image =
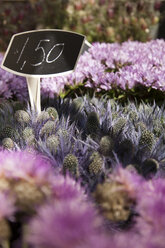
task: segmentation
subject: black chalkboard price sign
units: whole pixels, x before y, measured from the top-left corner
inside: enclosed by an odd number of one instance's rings
[[[51,30],[35,30],[16,34],[12,38],[10,42],[2,63],[1,67],[6,70],[18,75],[28,77],[44,77],[62,73],[62,74],[73,71],[76,65],[78,58],[80,54],[83,50],[85,46],[85,36],[72,32],[65,31],[61,30]]]

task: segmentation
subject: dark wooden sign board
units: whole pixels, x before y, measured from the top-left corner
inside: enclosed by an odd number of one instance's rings
[[[61,30],[46,29],[42,30],[36,30],[20,33],[13,35],[6,52],[2,62],[1,67],[7,71],[11,72],[11,73],[26,77],[28,88],[31,105],[32,109],[36,109],[39,114],[41,112],[40,93],[40,78],[66,74],[71,72],[75,69],[79,56],[83,53],[88,50],[91,45],[85,40],[85,36],[77,33]]]
[[[79,56],[81,52],[88,49],[88,44],[85,43],[85,36],[72,32],[60,30],[52,30],[39,30],[29,31],[17,34],[13,36],[10,42],[2,63],[1,67],[6,70],[18,75],[28,77],[48,77],[52,76],[56,74],[64,73],[73,71],[76,65]]]

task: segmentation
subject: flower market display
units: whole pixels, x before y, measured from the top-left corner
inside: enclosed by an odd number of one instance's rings
[[[32,24],[34,28],[63,28],[85,34],[91,43],[91,47],[80,56],[74,72],[64,75],[41,78],[41,113],[30,107],[28,90],[26,78],[10,73],[0,67],[0,248],[152,248],[165,248],[165,242],[165,102],[165,41],[161,39],[151,40],[150,33],[151,24],[158,23],[161,1],[156,0],[149,4],[147,0],[125,1],[104,0],[54,1],[30,0],[28,1],[18,1],[11,11],[11,5],[10,1],[3,2],[3,9],[1,19],[7,20],[1,22],[2,28],[0,32],[0,64],[2,63],[9,36],[14,33],[27,30]],[[30,12],[32,16],[31,24],[23,21],[24,17]],[[10,19],[19,23],[12,28]],[[39,46],[41,50],[45,52],[45,47]],[[17,9],[18,5],[21,10],[19,14]],[[55,9],[56,19],[53,19]]]
[[[83,94],[91,92],[95,92],[99,95],[105,94],[116,99],[124,100],[130,97],[134,97],[153,100],[154,99],[159,101],[164,98],[165,86],[164,87],[165,75],[165,42],[162,38],[144,43],[135,41],[128,41],[121,44],[115,43],[94,43],[90,49],[80,57],[75,72],[67,76],[59,76],[41,79],[41,89],[42,97],[45,98],[49,97],[52,98],[57,94],[63,97],[69,95]],[[0,97],[8,99],[10,98],[22,101],[27,100],[28,94],[25,78],[14,75],[5,71],[0,68]],[[0,61],[1,63],[4,55],[0,54]]]
[[[165,109],[163,104],[160,108],[157,104],[136,103],[130,102],[124,105],[104,96],[100,98],[86,96],[73,99],[56,97],[45,102],[43,111],[38,115],[20,102],[1,100],[0,109],[0,143],[1,147],[0,156],[0,196],[3,202],[1,207],[0,240],[2,247],[22,247],[26,245],[30,247],[98,247],[124,247],[123,243],[130,246],[138,239],[137,247],[163,247],[164,239],[164,209],[164,197],[165,139],[164,133],[165,127]]]

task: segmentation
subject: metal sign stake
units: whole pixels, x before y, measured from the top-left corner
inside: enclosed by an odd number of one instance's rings
[[[38,113],[38,115],[41,111],[41,107],[40,90],[40,79],[39,77],[35,78],[37,77],[26,77],[28,88],[30,101],[32,110],[36,110]]]

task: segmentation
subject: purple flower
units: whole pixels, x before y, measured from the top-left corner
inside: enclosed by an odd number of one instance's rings
[[[51,166],[48,161],[40,156],[24,151],[13,152],[5,151],[1,151],[0,154],[0,175],[9,178],[19,179],[23,179],[31,181],[31,180],[34,181],[39,184],[45,182],[45,181],[49,181],[52,176],[52,173]]]
[[[117,233],[112,237],[111,244],[113,248],[125,248],[129,247],[130,248],[130,247],[139,248],[146,248],[146,246],[144,246],[144,241],[141,236],[137,233],[136,234],[135,229],[134,231],[130,231],[121,233],[122,232],[118,233]]]
[[[164,179],[159,178],[159,179],[150,180],[145,182],[140,188],[139,186],[138,193],[139,195],[137,199],[137,205],[136,209],[139,215],[139,216],[136,220],[137,222],[135,226],[135,231],[140,235],[139,237],[143,242],[143,246],[140,247],[153,248],[162,248],[164,247],[165,239],[165,201],[164,197],[165,191],[165,183]]]
[[[84,79],[86,83],[85,86],[94,88],[98,91],[102,89],[106,90],[110,90],[114,85],[120,88],[125,90],[126,86],[131,89],[131,88],[135,87],[137,83],[143,85],[147,87],[152,87],[156,89],[164,91],[165,90],[164,83],[165,68],[164,64],[165,60],[165,56],[163,55],[165,50],[165,42],[162,40],[156,40],[144,43],[134,41],[127,41],[120,45],[116,43],[112,44],[100,43],[96,43],[90,48],[89,53],[85,53],[80,59],[77,65],[75,72],[70,76],[68,76],[68,83],[73,84],[83,82]],[[77,75],[82,75],[78,77]]]
[[[96,215],[95,211],[91,205],[84,202],[79,202],[76,198],[71,200],[54,201],[40,208],[38,212],[38,216],[35,217],[30,224],[29,229],[28,239],[29,243],[41,248],[45,247],[50,248],[56,247],[63,248],[75,248],[88,247],[88,243],[91,238],[97,231],[100,221]]]
[[[53,182],[53,187],[52,192],[53,190],[53,196],[54,196],[56,200],[65,200],[76,199],[81,201],[83,200],[87,200],[87,197],[84,191],[80,185],[79,183],[78,183],[73,179],[67,175],[66,177],[59,175],[57,176],[56,176],[54,181]]]
[[[150,232],[153,231],[159,234],[165,231],[165,201],[164,197],[165,191],[165,183],[164,179],[159,179],[161,178],[150,181],[145,182],[139,191],[139,197],[138,201],[137,210],[140,215],[139,221],[138,222],[138,226],[142,224],[143,224],[143,229]]]
[[[41,93],[43,97],[54,97],[54,94],[61,94],[65,89],[65,85],[74,85],[85,82],[86,87],[94,88],[96,91],[104,90],[108,91],[114,87],[118,87],[124,90],[128,87],[130,89],[134,88],[137,84],[147,87],[151,87],[158,90],[165,91],[164,81],[165,79],[165,40],[153,40],[145,43],[143,43],[136,41],[128,41],[121,44],[116,43],[112,44],[104,43],[94,43],[92,47],[80,57],[75,71],[68,75],[41,79]],[[25,78],[19,77],[0,69],[0,97],[10,98],[14,96],[22,101],[28,98],[27,84]],[[4,58],[1,54],[0,61]]]
[[[48,97],[53,98],[55,94],[58,94],[62,92],[66,83],[67,83],[67,77],[57,76],[56,77],[44,78],[41,80],[41,93],[44,97]]]
[[[112,175],[110,173],[110,179],[113,181],[115,181],[123,186],[125,191],[126,191],[131,198],[136,199],[138,195],[138,189],[143,183],[143,178],[135,172],[132,172],[126,169],[121,168],[123,167],[118,166],[116,170],[114,171]]]
[[[28,90],[26,80],[24,77],[20,77],[20,76],[13,75],[13,77],[9,83],[9,88],[11,91],[14,97],[15,97],[20,101],[25,101],[29,99],[28,96]]]

